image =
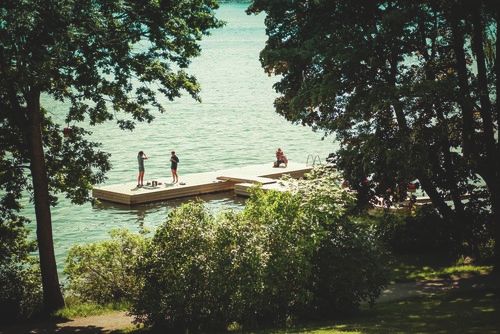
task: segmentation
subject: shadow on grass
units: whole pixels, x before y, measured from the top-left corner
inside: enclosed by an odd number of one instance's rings
[[[69,311],[73,312],[80,309],[68,308],[62,312],[57,312],[56,314],[46,318],[42,317],[36,317],[27,322],[23,322],[7,325],[0,325],[0,334],[39,334],[60,333],[65,334],[69,333],[88,334],[98,334],[123,333],[123,331],[111,330],[116,327],[116,314],[113,309],[108,308],[94,309],[96,308],[89,309],[94,311],[87,315],[80,313],[76,320],[63,314]],[[82,309],[85,311],[90,311],[86,306]],[[129,328],[133,329],[135,327],[130,324]],[[127,326],[126,322],[123,327]]]
[[[288,329],[274,329],[254,331],[232,332],[236,333],[274,334],[289,333],[342,334],[371,334],[404,333],[481,333],[489,334],[500,333],[500,301],[497,289],[480,285],[445,291],[441,291],[426,295],[410,298],[405,300],[380,303],[371,308],[365,307],[356,315],[348,319],[318,323],[304,324]],[[127,331],[135,334],[152,333],[146,329]]]
[[[492,270],[492,266],[484,265],[478,265],[470,263],[457,263],[457,259],[451,258],[445,254],[439,254],[430,253],[426,254],[411,254],[394,256],[389,263],[389,267],[391,270],[391,281],[396,282],[410,282],[418,280],[431,280],[439,278],[447,278],[453,275],[459,275],[468,274],[479,275],[489,274]]]
[[[376,305],[371,309],[362,310],[356,317],[331,324],[319,324],[305,327],[279,331],[264,331],[259,333],[362,333],[370,334],[395,333],[500,333],[500,319],[499,315],[500,305],[498,294],[492,290],[474,290],[442,292],[433,295],[416,297],[401,301],[384,303]]]
[[[28,333],[33,334],[49,334],[53,333],[64,334],[74,333],[85,334],[91,334],[110,333],[105,331],[104,331],[102,327],[94,326],[76,326],[66,325],[58,321],[51,320],[43,323],[31,324],[22,324],[10,326],[4,329],[0,328],[0,334],[24,334]]]

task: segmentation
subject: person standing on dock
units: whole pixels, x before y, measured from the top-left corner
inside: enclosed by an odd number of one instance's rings
[[[171,162],[171,170],[173,179],[172,183],[177,183],[178,181],[177,166],[179,162],[179,158],[176,156],[175,151],[172,151],[170,160]]]
[[[142,187],[143,185],[143,181],[145,170],[144,164],[144,160],[148,159],[148,158],[143,151],[139,151],[137,157],[138,162],[139,172],[137,180],[137,187]]]

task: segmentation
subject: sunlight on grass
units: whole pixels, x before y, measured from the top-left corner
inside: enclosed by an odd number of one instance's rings
[[[67,303],[67,306],[62,309],[55,312],[54,316],[70,319],[78,317],[85,317],[105,314],[117,311],[122,311],[127,310],[129,305],[126,303],[112,303],[104,305],[100,305],[92,303]]]
[[[447,278],[452,278],[453,276],[474,275],[484,275],[492,273],[492,266],[482,266],[470,264],[456,263],[450,263],[450,260],[438,255],[434,259],[432,253],[415,258],[402,256],[393,260],[391,264],[392,270],[392,281],[397,282],[403,282],[419,280],[431,280]]]
[[[414,297],[404,301],[390,302],[376,305],[372,308],[366,308],[353,318],[346,320],[340,320],[329,324],[303,326],[299,328],[283,330],[261,331],[256,333],[269,334],[294,333],[341,334],[349,334],[354,333],[369,334],[404,333],[410,332],[429,333],[498,333],[497,328],[500,328],[500,320],[495,315],[499,301],[495,294],[488,291],[456,291],[440,293],[435,295]]]

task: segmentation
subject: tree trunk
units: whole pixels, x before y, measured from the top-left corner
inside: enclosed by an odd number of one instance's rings
[[[462,125],[462,137],[463,142],[462,147],[464,156],[468,162],[473,159],[470,155],[476,155],[474,148],[474,130],[473,107],[470,95],[470,88],[468,82],[467,68],[464,47],[465,42],[463,29],[461,29],[457,13],[452,13],[450,18],[451,22],[453,47],[456,62],[455,65],[458,76],[459,86],[459,103],[461,107],[463,116]]]
[[[29,122],[30,143],[29,147],[31,158],[31,170],[34,193],[34,199],[37,227],[37,237],[39,252],[43,291],[43,296],[44,312],[49,313],[54,311],[64,306],[64,302],[59,283],[55,258],[52,233],[50,204],[49,197],[47,173],[43,148],[41,127],[42,117],[40,109],[40,91],[31,91],[28,96],[27,103],[27,107]]]
[[[493,229],[495,245],[494,254],[494,272],[500,277],[500,200],[499,195],[497,189],[497,193],[492,196],[493,222]]]
[[[481,106],[480,113],[483,120],[483,130],[486,143],[487,163],[491,171],[494,173],[495,163],[494,159],[495,149],[494,128],[492,118],[492,111],[491,102],[489,97],[487,72],[483,41],[483,23],[481,17],[481,11],[480,7],[476,7],[473,11],[473,39],[472,43],[474,51],[476,55],[476,60],[478,73],[477,78],[478,90]]]
[[[496,16],[497,29],[496,30],[496,57],[495,61],[496,91],[496,114],[497,130],[496,153],[495,161],[496,161],[495,175],[496,181],[496,190],[492,197],[493,218],[495,245],[495,272],[500,276],[500,139],[498,136],[498,129],[500,126],[500,103],[499,99],[500,93],[500,60],[499,62],[500,54],[500,30],[498,29],[500,21],[500,8],[497,7]]]

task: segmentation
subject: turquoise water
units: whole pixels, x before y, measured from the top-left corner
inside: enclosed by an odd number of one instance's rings
[[[290,124],[274,112],[273,101],[277,96],[272,87],[276,79],[265,74],[258,60],[260,50],[264,47],[266,39],[263,15],[249,16],[244,13],[247,5],[239,3],[222,4],[216,15],[228,24],[202,40],[202,55],[193,61],[190,70],[198,79],[202,87],[202,104],[186,97],[173,102],[162,101],[168,112],[158,115],[152,124],[139,124],[134,132],[120,131],[113,122],[92,128],[93,139],[103,143],[103,149],[111,154],[112,169],[108,174],[107,184],[135,182],[137,170],[136,152],[143,150],[150,158],[146,163],[146,179],[169,176],[169,152],[175,149],[180,159],[179,169],[180,181],[185,174],[274,161],[275,148],[282,147],[290,161],[306,162],[308,154],[318,154],[323,158],[337,147],[331,139],[321,140],[322,134],[312,132],[310,128]],[[165,219],[166,214],[182,200],[131,207],[108,204],[74,206],[61,197],[60,203],[53,211],[53,231],[57,261],[61,272],[68,248],[77,243],[86,243],[106,238],[110,229],[123,227],[134,230],[144,227],[152,230]],[[241,208],[245,201],[227,193],[201,197],[214,212],[224,208]],[[66,108],[45,97],[41,103],[58,119],[62,119]],[[33,217],[34,211],[30,203],[27,208],[28,214]]]

